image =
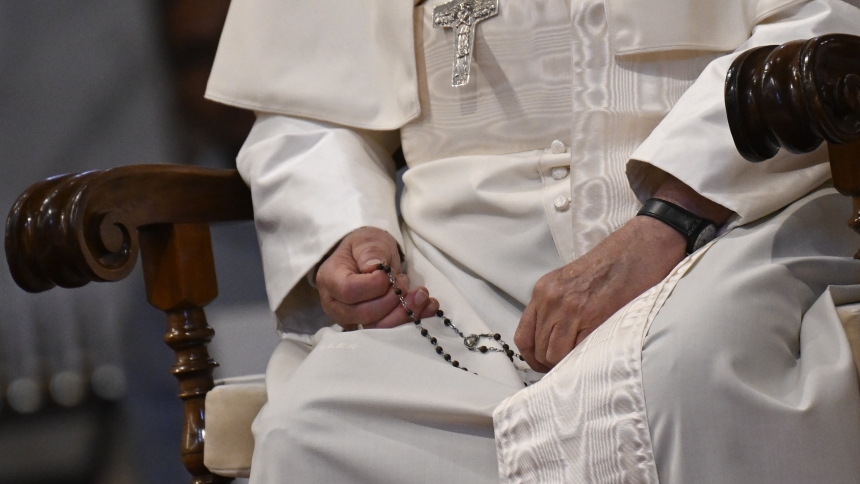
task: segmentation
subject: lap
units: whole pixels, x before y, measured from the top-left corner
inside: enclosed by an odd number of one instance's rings
[[[498,403],[518,389],[453,368],[438,357],[412,327],[403,326],[389,330],[370,330],[344,333],[323,329],[315,348],[295,371],[286,376],[277,366],[291,342],[285,340],[272,358],[267,375],[268,402],[254,424],[256,446],[252,469],[252,483],[318,482],[498,482],[492,424],[492,410]],[[422,351],[413,351],[411,344],[417,341]]]
[[[856,482],[860,473],[853,456],[860,450],[860,426],[857,378],[841,326],[825,291],[827,286],[857,284],[860,267],[851,257],[858,245],[858,237],[845,226],[842,215],[850,213],[850,202],[830,190],[807,197],[767,220],[736,229],[717,242],[679,282],[651,325],[642,350],[642,378],[656,463],[661,482]]]
[[[860,449],[860,408],[855,371],[835,350],[845,339],[827,306],[815,303],[828,285],[856,284],[860,267],[851,257],[859,239],[844,226],[842,213],[850,214],[850,204],[833,192],[820,192],[804,199],[771,218],[737,229],[721,239],[682,277],[652,321],[641,352],[641,377],[655,459],[661,482],[700,482],[853,481],[860,472],[853,457]],[[497,480],[492,414],[496,406],[519,388],[455,370],[426,349],[409,326],[383,331],[327,332],[304,363],[291,374],[279,368],[277,351],[266,377],[270,400],[254,424],[256,443],[252,482],[493,482]],[[568,388],[546,390],[557,399],[572,390],[577,399],[589,399],[594,379],[579,383],[565,382]],[[516,413],[520,403],[546,420],[548,412],[566,410],[570,405],[535,406],[526,394],[505,411]],[[556,379],[576,378],[577,369],[562,363]],[[631,393],[618,396],[618,386],[612,383],[606,387],[616,403],[630,400]],[[627,415],[637,427],[636,410],[628,410]],[[509,436],[524,429],[512,426]],[[630,386],[636,377],[625,373]],[[583,424],[576,429],[598,428]]]

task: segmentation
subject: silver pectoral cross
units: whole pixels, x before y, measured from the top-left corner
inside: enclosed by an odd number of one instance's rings
[[[458,87],[467,84],[469,80],[473,45],[477,23],[498,14],[498,0],[454,0],[435,7],[433,13],[433,27],[452,28],[455,32],[455,55],[453,70],[452,87]]]

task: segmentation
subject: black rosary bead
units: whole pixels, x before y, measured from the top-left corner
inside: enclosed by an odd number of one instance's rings
[[[434,347],[437,354],[454,367],[465,371],[469,370],[465,367],[461,367],[459,361],[453,360],[451,355],[444,352],[443,348],[437,344],[437,338],[433,337],[427,329],[421,326],[421,321],[408,306],[403,295],[405,292],[396,285],[394,277],[391,272],[391,267],[385,264],[378,264],[377,269],[382,270],[387,274],[401,305],[404,309],[407,315],[420,330],[422,337],[428,338],[430,342]],[[486,346],[475,347],[481,337],[490,337],[502,344],[503,352],[513,361],[514,356],[524,361],[521,355],[515,354],[503,340],[502,342],[500,333],[488,334],[474,334],[467,336],[462,333],[452,322],[449,318],[443,318],[444,313],[441,309],[436,311],[436,316],[443,319],[444,325],[450,327],[462,337],[464,345],[471,350],[476,350],[482,353],[487,353],[490,351],[500,351],[496,348],[489,348]]]

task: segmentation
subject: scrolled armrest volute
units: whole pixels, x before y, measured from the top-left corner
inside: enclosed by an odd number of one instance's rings
[[[746,51],[737,58],[728,71],[725,88],[725,99],[729,125],[738,151],[749,161],[761,161],[772,158],[781,147],[793,153],[804,153],[814,150],[825,140],[830,144],[841,145],[860,141],[860,37],[843,34],[829,34],[806,40],[793,41],[777,46],[765,46]]]
[[[92,281],[117,281],[127,276],[135,265],[139,251],[137,230],[148,225],[202,223],[253,219],[253,213],[250,192],[236,171],[176,165],[133,165],[83,173],[56,176],[35,184],[23,193],[13,206],[7,219],[5,243],[6,256],[13,278],[20,287],[29,292],[46,291],[55,286],[80,287]]]

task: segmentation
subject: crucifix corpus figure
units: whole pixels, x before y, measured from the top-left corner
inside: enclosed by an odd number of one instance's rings
[[[467,84],[469,80],[472,52],[475,34],[475,27],[479,21],[498,15],[498,0],[454,0],[435,7],[433,14],[434,27],[451,28],[455,30],[456,37],[454,46],[455,50],[455,57],[453,65],[452,87],[458,87]]]

